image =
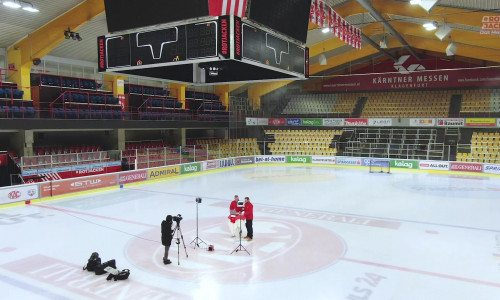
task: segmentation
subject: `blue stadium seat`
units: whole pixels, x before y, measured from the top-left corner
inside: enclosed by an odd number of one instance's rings
[[[20,107],[16,106],[13,106],[11,107],[12,117],[17,118],[22,118],[22,111]]]
[[[0,106],[0,118],[5,118],[9,117],[9,107],[7,106]]]

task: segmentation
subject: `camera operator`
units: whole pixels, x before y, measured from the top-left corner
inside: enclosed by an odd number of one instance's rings
[[[166,264],[170,264],[171,262],[168,258],[168,254],[172,239],[173,235],[172,224],[172,217],[171,215],[167,215],[166,220],[162,221],[161,226],[161,237],[162,245],[165,246],[165,250],[163,259],[163,263]]]
[[[248,241],[252,241],[253,237],[253,205],[250,201],[249,197],[245,197],[244,214],[246,221],[247,236],[244,238]]]

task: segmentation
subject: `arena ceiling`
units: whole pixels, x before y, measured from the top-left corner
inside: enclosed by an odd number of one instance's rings
[[[500,16],[500,0],[439,0],[430,12],[417,5],[411,5],[408,0],[326,0],[326,3],[351,24],[361,29],[363,36],[362,49],[359,50],[347,45],[331,34],[325,34],[315,25],[310,22],[307,44],[310,49],[311,65],[310,70],[311,75],[324,75],[336,72],[346,73],[356,64],[360,65],[378,59],[396,58],[401,52],[410,53],[416,56],[426,54],[473,62],[480,65],[500,65],[500,35],[480,33],[485,16]],[[52,39],[54,43],[46,43],[50,49],[44,55],[97,63],[97,54],[96,37],[107,34],[106,17],[102,11],[92,11],[89,4],[103,2],[103,0],[28,0],[41,11],[33,14],[22,10],[13,10],[0,4],[0,48],[19,47],[24,41],[24,47],[42,39],[44,33],[48,40]],[[426,31],[422,25],[433,20],[438,26],[446,24],[452,28],[451,34],[442,41],[435,35],[435,31]],[[67,18],[61,22],[61,17],[73,9],[87,4],[87,9],[80,9],[79,15],[84,14],[83,18]],[[68,28],[79,33],[83,41],[65,40],[62,33]],[[452,41],[457,46],[456,55],[446,56],[446,48]],[[381,49],[378,44],[384,37],[387,41],[387,48]],[[31,58],[44,58],[35,56],[38,53],[31,53]]]

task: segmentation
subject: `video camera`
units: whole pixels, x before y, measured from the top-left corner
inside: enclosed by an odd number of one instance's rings
[[[242,200],[238,200],[237,203],[237,207],[242,208],[246,207],[245,206],[245,202]]]
[[[196,199],[196,203],[202,203],[202,198],[198,197]]]
[[[172,219],[174,221],[178,224],[176,225],[179,225],[180,221],[183,219],[181,215],[181,214],[176,215],[178,216],[173,216]]]

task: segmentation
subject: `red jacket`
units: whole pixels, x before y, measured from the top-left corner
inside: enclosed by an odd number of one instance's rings
[[[234,210],[239,213],[240,211],[241,213],[242,209],[241,207],[237,207],[237,203],[236,200],[233,200],[230,205],[230,209],[229,207],[230,210]]]
[[[244,215],[247,220],[253,220],[253,204],[251,202],[247,202],[246,204],[245,202],[245,208]]]

